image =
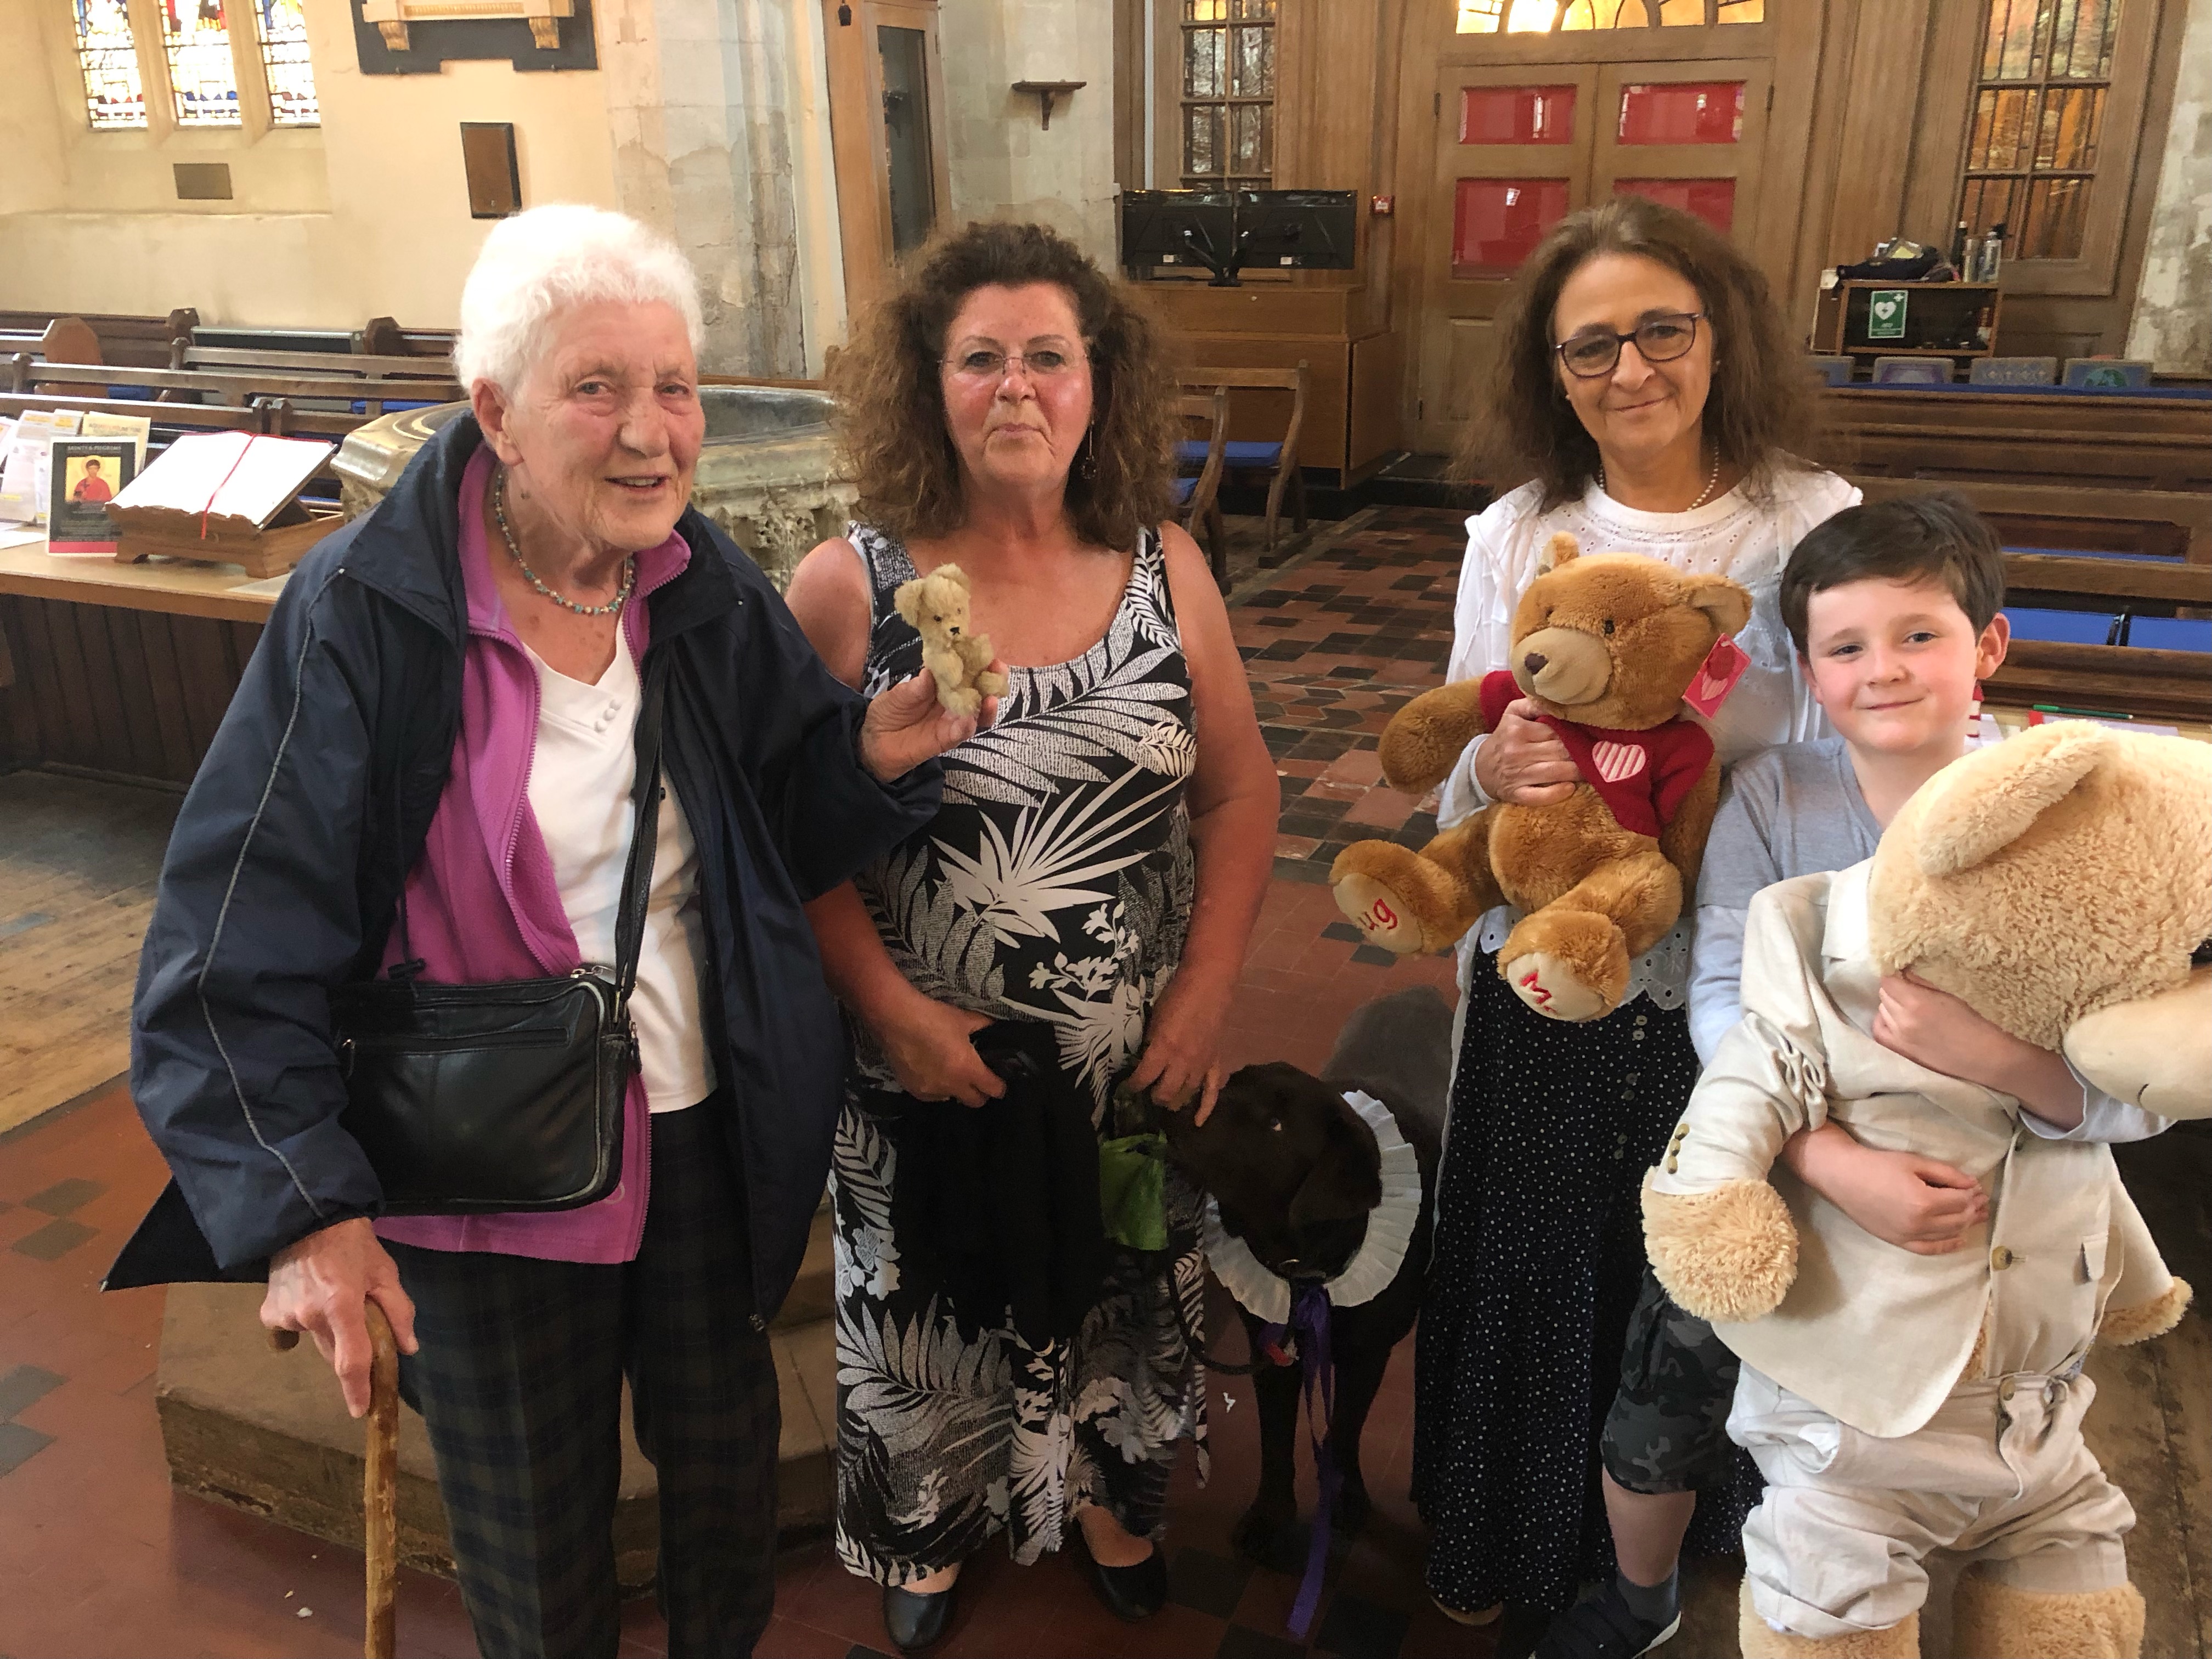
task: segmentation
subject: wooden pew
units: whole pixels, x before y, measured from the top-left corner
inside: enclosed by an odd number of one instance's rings
[[[242,406],[257,398],[281,398],[295,403],[316,400],[337,403],[341,413],[360,402],[365,419],[382,414],[387,401],[414,403],[456,401],[465,394],[452,379],[394,379],[163,368],[131,370],[128,383],[152,390],[161,402],[212,402]],[[120,377],[99,365],[47,364],[33,368],[27,356],[20,355],[4,368],[4,390],[19,392],[31,387],[97,386],[103,390],[86,394],[99,397]]]
[[[100,356],[85,361],[132,367],[157,368],[167,365],[171,342],[179,337],[188,337],[199,321],[197,310],[188,307],[173,310],[164,317],[0,309],[0,337],[26,333],[40,335],[58,319],[73,317],[89,327],[97,339]],[[10,341],[2,349],[20,350],[25,348]]]
[[[2078,435],[2172,435],[2212,441],[2212,398],[2135,397],[2051,392],[2005,392],[1937,388],[1882,389],[1860,386],[1830,387],[1818,394],[1822,423],[1827,433],[1838,434],[1867,426],[1903,426],[1936,436],[1980,429],[2002,434],[2022,430],[2062,431]]]
[[[1864,477],[1854,479],[1871,501],[1948,487],[1961,492],[1996,526],[2008,550],[2006,555],[2008,606],[2049,607],[2117,616],[2201,617],[2212,615],[2212,494]],[[2013,705],[2039,704],[2201,721],[2212,717],[2212,653],[2016,638],[1988,687],[1991,702]]]
[[[202,346],[178,342],[169,368],[179,371],[276,375],[323,379],[376,379],[426,380],[449,386],[456,384],[451,362],[426,357],[404,357]]]
[[[365,355],[450,358],[458,338],[458,331],[403,327],[389,316],[371,319],[355,337],[355,351]]]

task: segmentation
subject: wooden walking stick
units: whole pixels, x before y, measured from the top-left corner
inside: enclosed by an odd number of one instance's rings
[[[396,1516],[397,1440],[398,1407],[397,1345],[387,1317],[373,1298],[364,1305],[371,1346],[370,1405],[366,1419],[363,1498],[366,1602],[364,1659],[396,1659],[397,1533]],[[268,1334],[271,1347],[282,1352],[297,1346],[300,1334],[296,1330],[270,1330]]]

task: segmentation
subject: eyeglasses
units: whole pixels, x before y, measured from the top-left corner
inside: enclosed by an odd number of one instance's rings
[[[1009,354],[992,349],[978,349],[943,361],[944,365],[963,377],[980,381],[1001,381],[1015,365],[1020,365],[1032,379],[1049,378],[1068,371],[1079,360],[1073,354],[1048,348],[1026,354]]]
[[[1579,378],[1595,378],[1611,374],[1618,363],[1622,346],[1632,340],[1646,362],[1656,363],[1678,359],[1690,351],[1696,337],[1696,325],[1704,313],[1692,313],[1650,317],[1626,334],[1599,328],[1583,331],[1553,348],[1568,371]]]

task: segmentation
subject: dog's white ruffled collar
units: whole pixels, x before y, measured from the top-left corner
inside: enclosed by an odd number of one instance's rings
[[[1356,1306],[1376,1297],[1396,1276],[1418,1223],[1424,1198],[1416,1152],[1403,1138],[1392,1115],[1381,1102],[1359,1091],[1347,1091],[1343,1097],[1375,1134],[1380,1154],[1381,1200],[1369,1215],[1364,1243],[1342,1271],[1323,1285],[1333,1305]],[[1286,1323],[1291,1313],[1290,1282],[1264,1266],[1244,1241],[1231,1235],[1223,1228],[1215,1200],[1207,1198],[1203,1242],[1208,1261],[1217,1277],[1248,1311],[1268,1323]]]

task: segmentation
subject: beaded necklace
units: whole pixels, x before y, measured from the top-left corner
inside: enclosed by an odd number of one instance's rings
[[[1716,490],[1723,459],[1716,442],[1712,466],[1705,491],[1683,511],[1692,512],[1705,505]],[[1606,477],[1601,461],[1598,468],[1597,480],[1601,492],[1606,489]]]
[[[526,562],[505,513],[506,470],[501,466],[495,475],[492,495],[493,513],[511,556],[523,575],[540,595],[581,617],[609,616],[619,612],[633,590],[635,578],[635,557],[625,556],[619,590],[609,603],[592,607],[576,603],[550,588]]]

